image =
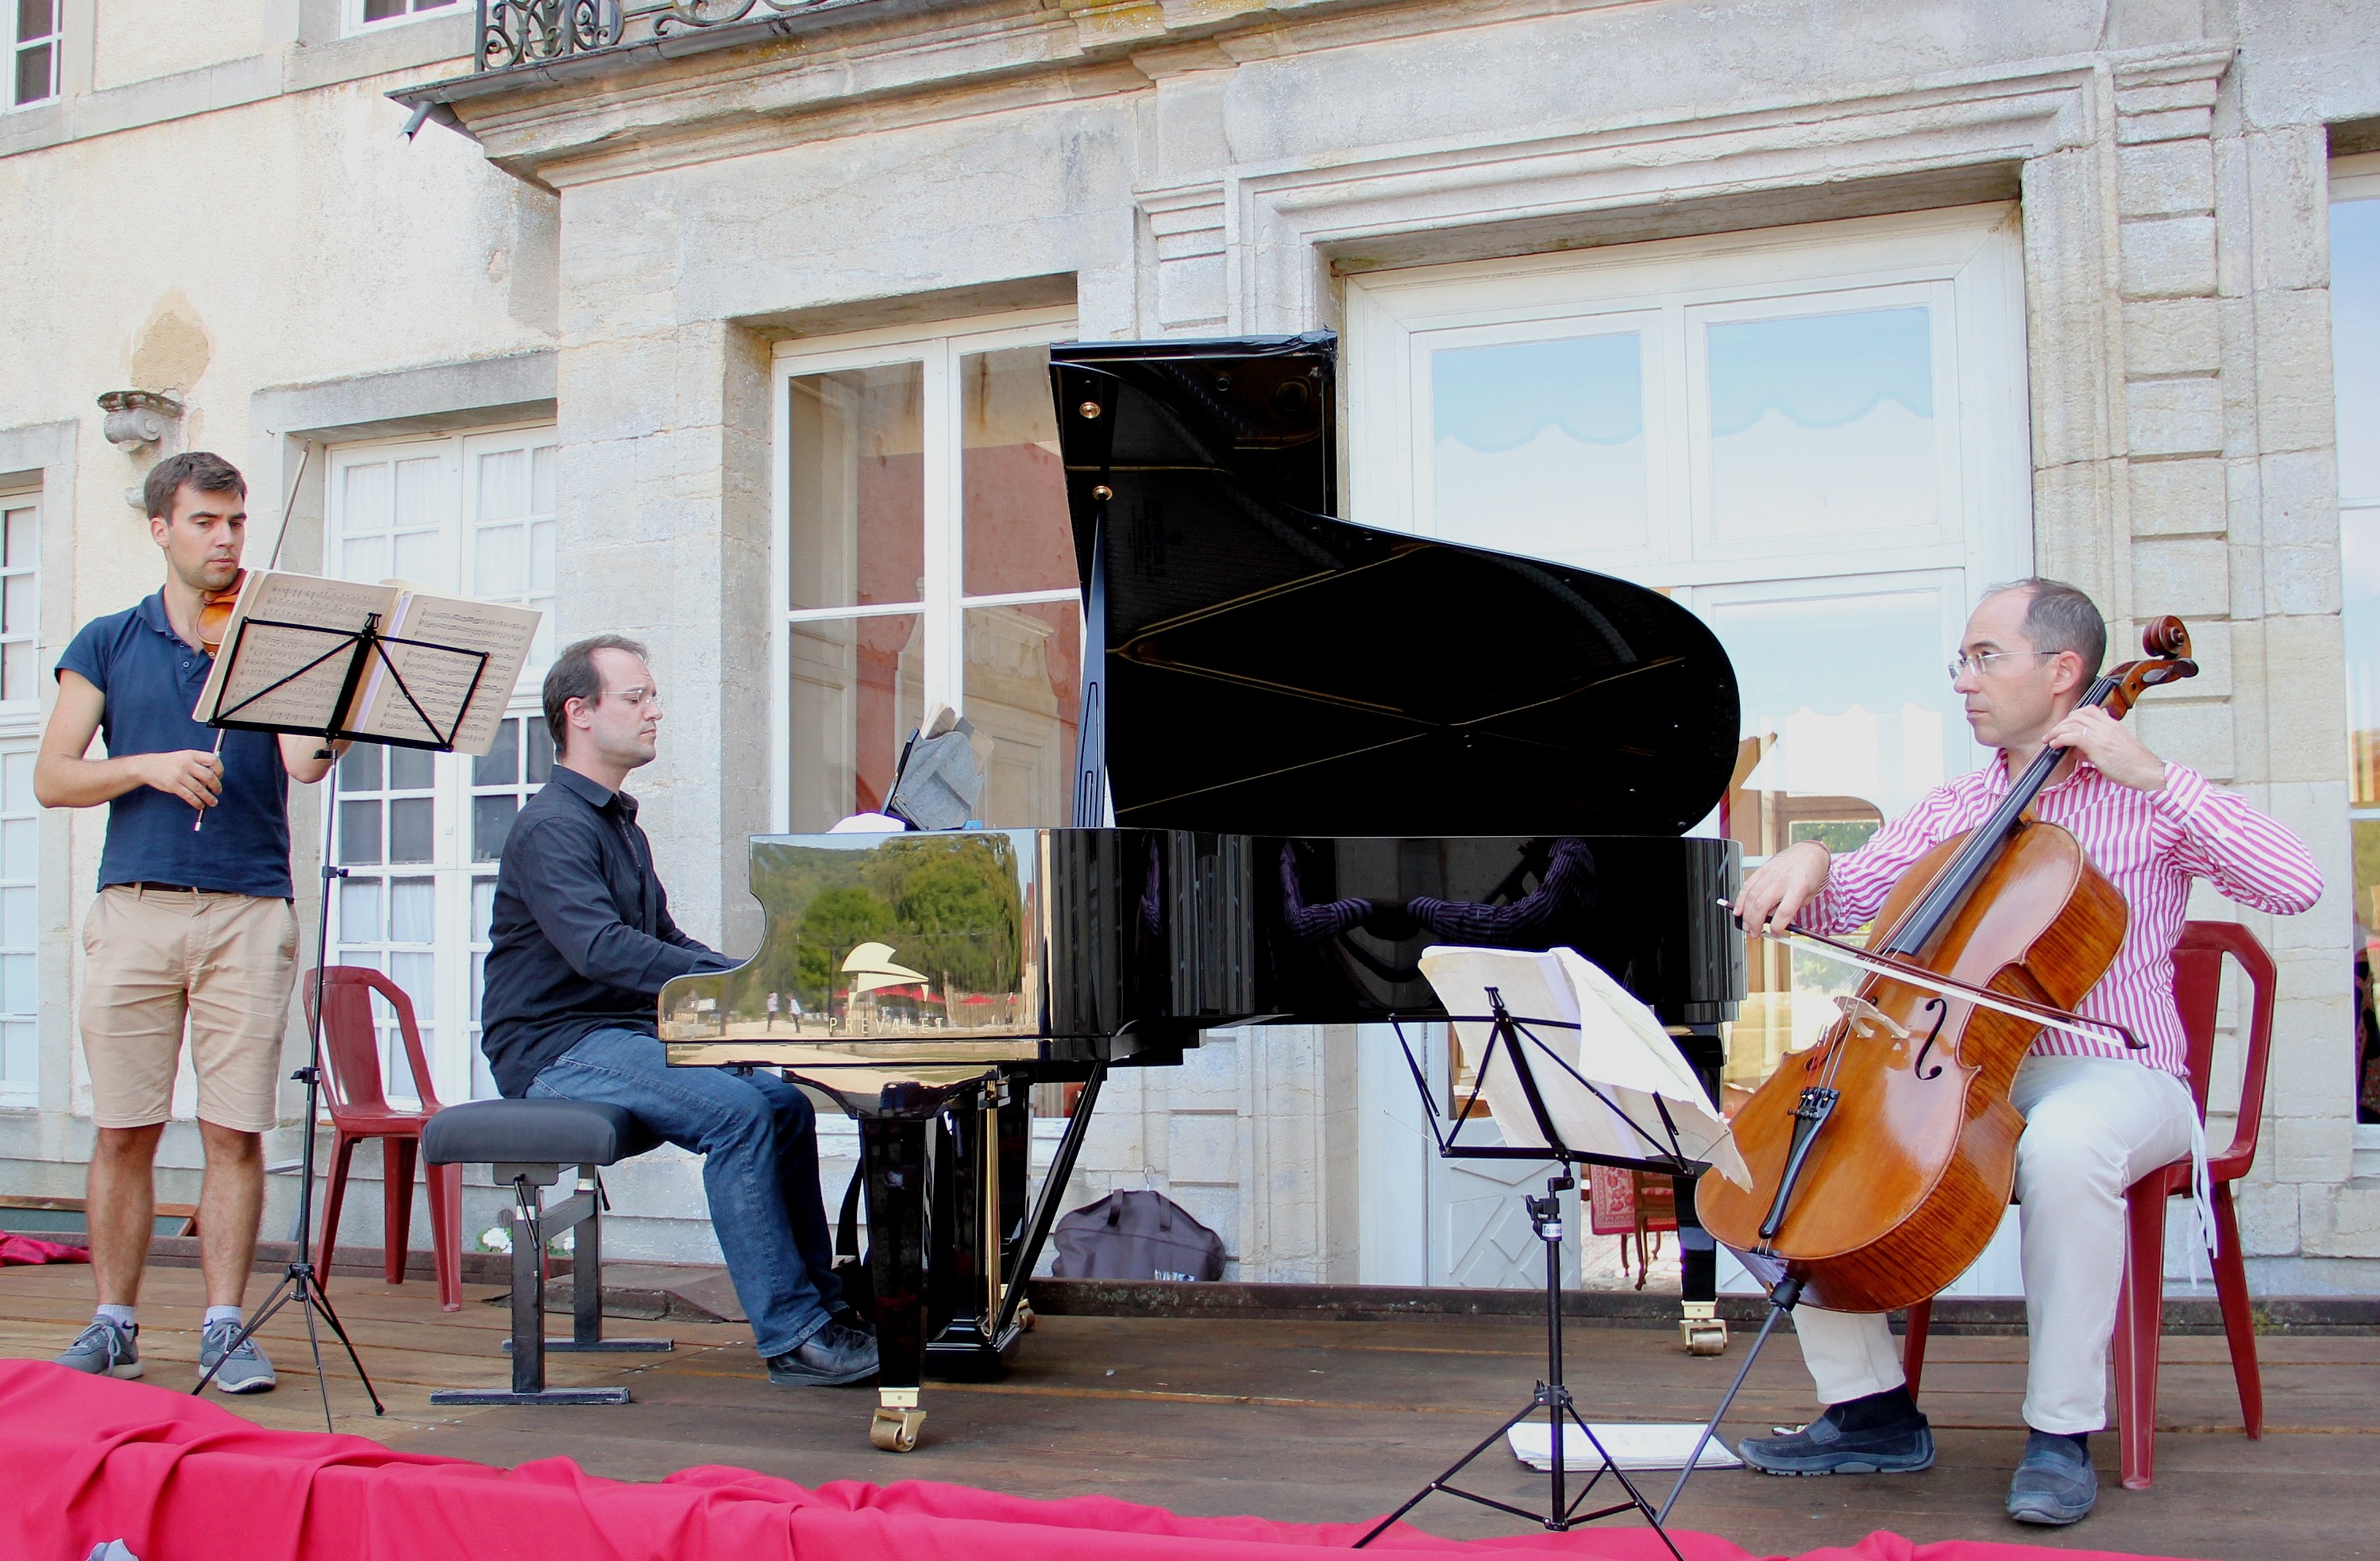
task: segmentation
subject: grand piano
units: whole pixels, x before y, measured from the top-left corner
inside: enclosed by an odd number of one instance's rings
[[[769,836],[751,841],[749,882],[768,921],[760,950],[738,969],[674,979],[660,996],[660,1028],[673,1065],[782,1069],[858,1119],[881,1375],[870,1437],[891,1451],[916,1446],[925,1375],[997,1373],[1030,1314],[1025,1293],[1110,1070],[1176,1064],[1208,1029],[1259,1023],[1353,1024],[1440,1012],[1415,963],[1430,943],[1579,950],[1629,987],[1686,1044],[1711,1044],[1743,996],[1742,942],[1719,903],[1741,870],[1732,841],[1684,836],[1724,794],[1738,756],[1738,700],[1730,663],[1704,623],[1655,591],[1586,571],[1335,519],[1335,339],[1318,334],[1222,340],[1058,345],[1050,367],[1087,625],[1075,827]],[[1028,1195],[1030,1086],[1057,1081],[1082,1085],[1038,1197]]]

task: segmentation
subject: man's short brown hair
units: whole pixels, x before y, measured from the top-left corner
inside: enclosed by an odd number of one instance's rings
[[[193,451],[175,454],[158,462],[150,471],[144,482],[145,511],[148,516],[171,520],[176,494],[185,484],[205,493],[236,492],[244,502],[249,489],[242,475],[227,461],[212,452]]]
[[[2036,650],[2052,653],[2071,650],[2079,656],[2086,677],[2095,677],[2103,665],[2108,637],[2103,615],[2086,593],[2067,582],[2034,576],[1993,587],[1985,597],[2019,590],[2028,593],[2028,607],[2022,627]]]
[[[649,662],[649,651],[643,643],[619,635],[606,634],[587,637],[566,647],[549,668],[542,684],[543,712],[557,755],[565,750],[567,726],[565,706],[573,697],[595,703],[603,692],[602,678],[593,660],[594,652],[606,648],[623,651]]]

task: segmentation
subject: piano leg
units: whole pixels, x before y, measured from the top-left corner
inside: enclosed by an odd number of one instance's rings
[[[1682,1301],[1681,1336],[1684,1349],[1693,1355],[1714,1356],[1724,1352],[1728,1340],[1727,1324],[1716,1314],[1716,1243],[1702,1226],[1695,1208],[1694,1178],[1672,1178],[1680,1245]],[[1677,1036],[1675,1041],[1714,1107],[1719,1106],[1724,1056],[1723,1044],[1716,1034],[1696,1033]]]
[[[1005,1371],[1004,1356],[1022,1327],[1002,1317],[1004,1237],[1012,1205],[1022,1222],[1024,1132],[1015,1123],[1023,1108],[1001,1105],[1002,1087],[996,1084],[978,1101],[954,1103],[935,1137],[929,1318],[933,1330],[927,1347],[927,1369],[937,1376],[982,1379]]]
[[[870,1427],[870,1442],[882,1450],[906,1453],[915,1447],[925,1417],[918,1398],[926,1352],[927,1144],[934,1121],[923,1116],[863,1116],[858,1122],[866,1180],[870,1273],[874,1289],[880,1366],[879,1401]]]

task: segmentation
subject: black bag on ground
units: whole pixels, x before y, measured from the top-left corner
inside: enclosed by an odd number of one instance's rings
[[[1226,1254],[1221,1238],[1169,1198],[1154,1191],[1119,1191],[1060,1218],[1053,1233],[1058,1254],[1052,1271],[1057,1277],[1215,1281],[1222,1277]]]

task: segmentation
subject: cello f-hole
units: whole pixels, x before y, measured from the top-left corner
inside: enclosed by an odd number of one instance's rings
[[[1912,1064],[1912,1072],[1920,1081],[1929,1081],[1942,1074],[1945,1063],[1937,1061],[1929,1071],[1925,1068],[1925,1060],[1941,1032],[1948,1016],[1947,1001],[1938,995],[1928,1000],[1923,1010],[1934,1016],[1932,1027]]]

